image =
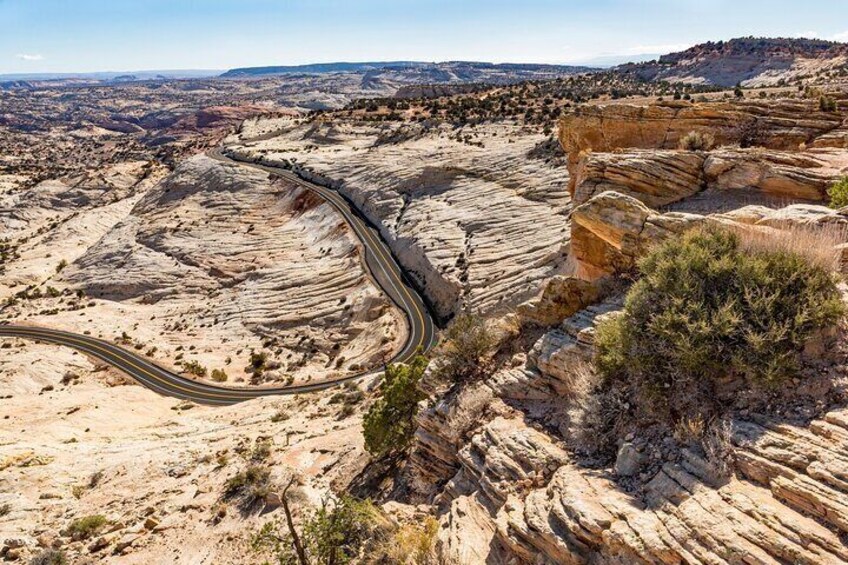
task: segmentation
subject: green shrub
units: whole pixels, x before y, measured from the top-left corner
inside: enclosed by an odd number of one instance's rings
[[[829,199],[829,206],[832,208],[837,209],[848,206],[848,177],[843,177],[843,178],[830,187],[827,192]]]
[[[224,370],[216,368],[212,370],[211,376],[212,380],[218,382],[224,382],[228,380],[228,375]]]
[[[207,373],[207,369],[196,360],[191,360],[184,363],[183,366],[184,371],[190,374],[200,377],[205,377]]]
[[[255,508],[263,501],[270,491],[270,470],[262,465],[251,465],[231,478],[225,483],[224,498],[230,500],[236,500],[244,511],[249,511]]]
[[[438,376],[450,382],[465,382],[478,379],[486,376],[491,368],[491,357],[496,342],[482,319],[474,315],[462,314],[455,319],[446,333],[446,340],[440,351],[440,360],[437,371]]]
[[[830,97],[822,95],[819,100],[819,104],[821,112],[835,112],[838,110],[838,106],[836,100]]]
[[[403,451],[409,446],[415,430],[414,419],[418,409],[418,403],[426,397],[419,385],[428,362],[425,357],[418,355],[408,364],[396,364],[387,366],[382,386],[382,397],[375,402],[366,414],[363,421],[363,431],[366,449],[374,456],[379,457]]]
[[[83,540],[97,534],[108,522],[104,516],[100,515],[91,515],[76,519],[68,527],[68,534],[75,540]]]
[[[736,377],[761,386],[777,386],[796,374],[804,345],[816,331],[836,324],[845,314],[835,275],[827,269],[812,263],[800,254],[773,249],[762,251],[741,248],[739,235],[711,228],[688,233],[679,240],[662,244],[639,263],[640,277],[628,293],[622,315],[600,322],[596,336],[597,352],[596,365],[603,378],[626,383],[653,406],[671,410],[675,416],[695,414],[714,399],[714,385],[719,379]]]

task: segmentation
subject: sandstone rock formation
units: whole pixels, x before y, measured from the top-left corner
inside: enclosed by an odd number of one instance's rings
[[[545,326],[555,325],[576,312],[598,301],[603,292],[601,286],[572,276],[567,277],[557,276],[550,280],[538,298],[519,305],[516,311],[522,322],[529,322]]]
[[[610,105],[584,105],[565,115],[559,122],[559,138],[568,156],[569,166],[573,176],[570,187],[573,194],[578,177],[574,173],[581,158],[587,151],[604,153],[625,148],[656,149],[677,149],[681,138],[691,132],[703,132],[712,135],[718,145],[740,144],[744,146],[757,146],[775,150],[797,150],[801,145],[816,146],[816,140],[832,133],[843,126],[843,117],[837,113],[821,112],[815,100],[781,100],[776,101],[748,100],[740,102],[713,102],[707,103],[669,102],[638,106],[620,104]]]
[[[842,563],[848,558],[846,511],[848,460],[841,454],[848,434],[848,410],[839,407],[808,423],[789,422],[750,413],[732,420],[726,432],[740,474],[718,482],[709,462],[694,449],[684,448],[673,458],[663,444],[631,446],[637,459],[652,462],[653,474],[646,477],[642,491],[627,490],[610,470],[586,468],[565,451],[553,424],[559,417],[556,408],[573,389],[575,365],[592,357],[593,324],[621,306],[615,299],[579,312],[540,338],[523,367],[504,369],[476,388],[476,394],[513,406],[479,417],[464,445],[453,440],[442,449],[428,449],[436,438],[452,433],[453,421],[429,419],[427,433],[416,440],[427,456],[411,460],[413,468],[428,485],[448,481],[437,498],[444,527],[439,536],[439,551],[454,563],[505,562],[538,563],[734,563],[743,555],[763,563]],[[522,380],[536,391],[532,396],[509,396],[507,384]],[[447,399],[439,410],[443,415],[468,409],[468,404]],[[429,474],[438,460],[445,463],[437,475]],[[543,429],[533,423],[548,421]]]
[[[594,196],[608,190],[635,197],[651,207],[660,207],[689,197],[704,189],[706,184],[704,169],[705,156],[699,152],[663,151],[633,151],[625,153],[589,153],[577,164],[574,176],[574,205],[579,206]]]
[[[761,149],[743,149],[722,148],[705,152],[662,150],[631,150],[609,153],[588,153],[575,165],[574,184],[574,206],[583,204],[593,196],[608,190],[635,197],[651,208],[663,207],[689,198],[705,190],[718,207],[727,193],[735,192],[750,200],[780,204],[796,201],[821,202],[827,199],[827,189],[848,172],[848,153],[835,150],[815,150],[802,153]]]
[[[717,223],[756,228],[810,228],[827,225],[848,225],[848,215],[843,211],[838,211],[819,205],[796,204],[777,209],[755,206],[744,207],[730,212],[704,215],[676,211],[661,213],[652,210],[635,198],[611,191],[597,195],[574,210],[572,216],[572,251],[583,273],[590,278],[596,278],[605,274],[632,269],[637,259],[652,246],[705,223]],[[824,237],[818,244],[823,245],[839,243]],[[837,239],[848,234],[835,231],[832,236]]]
[[[335,481],[346,482],[362,468],[362,438],[359,411],[343,417],[340,404],[330,404],[330,394],[260,399],[228,408],[202,407],[163,397],[141,387],[126,384],[117,372],[106,370],[66,347],[3,339],[14,347],[0,349],[0,376],[4,397],[0,412],[5,422],[0,434],[0,550],[10,559],[17,554],[17,563],[26,563],[46,549],[59,548],[69,563],[147,564],[165,561],[187,565],[200,562],[239,563],[265,560],[250,549],[250,537],[267,521],[282,518],[282,510],[266,505],[262,513],[244,514],[221,497],[227,480],[253,463],[253,450],[258,443],[270,446],[262,463],[273,470],[272,479],[284,484],[292,474],[298,477],[299,505],[318,505]],[[110,522],[102,531],[86,540],[74,541],[66,529],[74,519],[100,514]]]
[[[412,272],[440,315],[447,316],[466,307],[483,312],[501,312],[539,293],[546,279],[564,270],[568,228],[563,216],[570,209],[564,169],[528,155],[545,137],[505,124],[479,126],[455,132],[445,126],[431,127],[318,122],[297,127],[291,126],[287,132],[270,139],[231,148],[231,153],[239,158],[290,166],[306,177],[336,187],[360,207],[380,230],[403,265]]]
[[[196,362],[208,370],[223,369],[232,381],[243,381],[251,352],[265,351],[268,357],[261,381],[282,383],[334,373],[357,372],[387,360],[404,340],[406,328],[401,315],[365,273],[357,241],[333,208],[305,189],[269,180],[267,175],[200,156],[186,161],[174,174],[146,193],[118,224],[106,226],[102,237],[49,282],[60,291],[78,292],[93,302],[86,310],[87,331],[148,351],[166,365]],[[78,331],[80,308],[60,296],[21,302],[15,319]]]

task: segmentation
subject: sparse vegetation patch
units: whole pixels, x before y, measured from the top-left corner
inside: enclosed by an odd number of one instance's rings
[[[622,315],[606,320],[598,326],[596,366],[607,382],[627,383],[639,400],[638,405],[679,420],[683,415],[691,418],[714,407],[718,382],[728,379],[743,379],[751,386],[780,387],[799,372],[803,347],[820,332],[840,322],[845,312],[834,274],[797,253],[776,249],[760,251],[741,248],[739,235],[715,228],[687,233],[681,240],[663,244],[639,263],[640,278],[628,293]]]

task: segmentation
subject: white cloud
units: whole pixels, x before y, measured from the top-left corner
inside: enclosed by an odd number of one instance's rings
[[[25,61],[40,61],[44,60],[43,55],[39,54],[30,54],[21,53],[14,55],[17,59]]]
[[[797,33],[792,37],[799,38],[812,39],[821,37],[819,33],[815,31],[805,31]]]
[[[835,41],[846,42],[848,42],[848,31],[843,31],[845,32],[835,34],[831,39]]]

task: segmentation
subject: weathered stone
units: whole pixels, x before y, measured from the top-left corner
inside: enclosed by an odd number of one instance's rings
[[[637,450],[631,443],[624,443],[618,451],[614,467],[616,474],[623,477],[629,477],[638,473],[644,462],[644,455]]]
[[[267,494],[264,499],[264,504],[266,509],[271,510],[277,508],[282,505],[282,500],[280,495],[276,492],[272,491]]]
[[[574,205],[579,206],[594,196],[606,191],[612,191],[634,197],[650,207],[658,207],[673,203],[693,195],[705,188],[704,167],[705,155],[701,153],[678,151],[636,151],[623,153],[587,153],[575,169],[573,179],[575,186]]]
[[[539,298],[520,305],[517,309],[518,315],[526,321],[545,326],[554,325],[560,323],[567,317],[597,301],[601,295],[601,290],[598,284],[573,277],[556,276],[550,279]]]

